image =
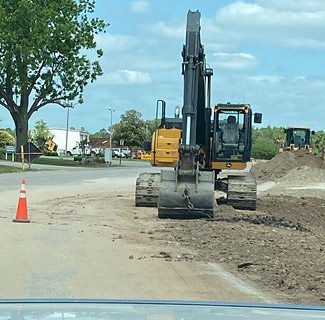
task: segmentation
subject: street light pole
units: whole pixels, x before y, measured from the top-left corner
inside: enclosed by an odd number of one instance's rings
[[[75,105],[68,105],[66,106],[67,110],[67,120],[66,133],[66,137],[65,152],[65,156],[67,153],[68,143],[68,139],[69,123],[69,110],[70,108],[74,108],[78,103],[73,104]]]
[[[68,141],[68,137],[69,121],[69,111],[70,107],[67,107],[67,119],[66,134],[66,138],[65,151],[65,155],[67,155],[67,149]]]
[[[116,111],[111,108],[109,108],[109,110],[111,113],[111,117],[110,132],[110,148],[112,148],[112,116],[113,112],[114,112]]]

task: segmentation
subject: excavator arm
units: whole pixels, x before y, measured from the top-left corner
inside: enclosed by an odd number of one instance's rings
[[[204,49],[200,39],[200,11],[195,12],[189,11],[187,16],[186,43],[183,48],[182,55],[183,59],[182,68],[182,73],[184,76],[184,103],[183,107],[182,142],[180,148],[180,153],[181,157],[180,162],[181,170],[191,170],[196,167],[196,162],[199,161],[199,152],[201,148],[206,149],[209,145],[209,136],[206,131],[210,132],[209,127],[211,115],[211,110],[206,100],[210,101],[210,78],[212,75],[212,69],[206,67]],[[209,88],[208,93],[206,89],[206,78],[208,78]],[[204,130],[205,127],[209,130]]]
[[[212,69],[206,69],[204,50],[200,38],[200,11],[195,12],[189,11],[187,16],[186,41],[182,53],[183,58],[182,69],[182,73],[184,76],[184,91],[182,115],[182,134],[181,143],[179,149],[180,158],[174,171],[166,170],[162,170],[158,199],[158,217],[195,218],[205,216],[212,217],[214,213],[215,200],[214,199],[214,172],[199,171],[200,162],[202,162],[201,151],[209,148],[210,140],[210,125],[211,111],[210,106],[205,102],[210,101],[210,78],[212,75]],[[206,78],[208,78],[208,90],[206,87]],[[208,156],[210,152],[204,152]]]

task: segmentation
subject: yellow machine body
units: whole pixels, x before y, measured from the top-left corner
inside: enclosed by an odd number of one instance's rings
[[[58,147],[56,143],[51,140],[47,140],[45,144],[44,143],[44,148],[49,151],[52,152],[56,152],[57,148]]]
[[[311,145],[310,136],[311,133],[314,134],[314,130],[313,132],[309,127],[306,127],[290,126],[285,129],[286,137],[286,139],[283,146],[279,148],[279,152],[292,151],[305,150],[311,152],[309,153],[314,153],[314,149]]]
[[[150,162],[152,166],[165,167],[174,167],[176,163],[179,159],[179,147],[181,136],[181,130],[172,128],[172,129],[159,128],[154,132],[152,142],[151,158]]]

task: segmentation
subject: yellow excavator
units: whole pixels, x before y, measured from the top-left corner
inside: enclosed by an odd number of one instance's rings
[[[44,149],[51,152],[56,152],[58,147],[56,143],[51,140],[47,140],[44,144],[43,149]]]
[[[312,130],[308,127],[304,127],[290,126],[286,128],[285,127],[286,139],[283,146],[283,147],[280,148],[280,152],[289,151],[306,150],[313,154],[314,154],[314,149],[311,145],[311,134],[314,135],[316,131],[310,131]]]
[[[158,173],[141,173],[136,182],[136,189],[135,200],[136,206],[150,206],[158,208],[158,217],[163,218],[187,218],[214,217],[216,207],[215,190],[220,190],[226,193],[226,203],[238,209],[256,210],[256,180],[253,176],[246,174],[229,175],[223,178],[218,178],[222,170],[244,170],[250,160],[252,123],[253,113],[249,104],[216,104],[212,111],[210,104],[212,69],[206,66],[204,50],[200,40],[200,12],[189,11],[187,17],[186,40],[182,53],[183,60],[182,67],[182,73],[184,77],[184,98],[181,118],[177,109],[174,118],[166,118],[166,103],[162,100],[157,100],[156,120],[160,103],[162,110],[162,116],[160,125],[153,134],[151,146],[151,165],[161,167],[173,167],[174,170],[165,169]],[[262,115],[258,112],[254,116],[254,123],[261,123]]]

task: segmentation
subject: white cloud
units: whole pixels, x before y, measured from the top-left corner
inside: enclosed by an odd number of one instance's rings
[[[127,35],[113,34],[101,34],[95,36],[96,44],[97,42],[98,47],[103,49],[104,50],[104,54],[107,53],[122,53],[127,51],[133,48],[139,44],[139,40],[136,37]]]
[[[252,60],[256,58],[252,55],[248,53],[228,53],[218,52],[213,54],[215,55],[213,56],[223,57],[221,58],[238,57],[247,59],[251,59]]]
[[[143,72],[131,70],[125,70],[127,69],[121,70],[122,69],[112,72],[106,73],[103,77],[99,79],[100,84],[120,85],[141,84],[147,84],[151,82],[151,78],[149,74]]]
[[[208,19],[204,17],[201,19],[202,33],[202,41],[206,46],[206,50],[210,53],[218,51],[232,52],[237,49],[240,42],[260,44],[267,46],[287,48],[298,48],[318,50],[325,50],[325,41],[324,37],[325,23],[325,0],[311,0],[307,1],[301,0],[257,0],[257,3],[253,3],[241,1],[234,2],[219,9],[216,13],[215,18]],[[185,40],[185,24],[183,20],[174,20],[166,21],[159,21],[146,27],[146,29],[159,36],[163,36],[167,38]]]
[[[168,26],[164,21],[160,21],[147,27],[148,30],[152,32],[169,38],[184,39],[185,35],[185,28],[184,24],[180,25],[174,25],[172,26],[168,24]]]
[[[306,77],[302,76],[284,77],[279,74],[273,75],[269,74],[250,76],[243,74],[239,74],[226,73],[221,76],[213,78],[212,87],[212,101],[217,102],[221,102],[250,103],[254,112],[263,112],[263,127],[268,125],[275,126],[302,125],[307,125],[316,130],[323,129],[320,117],[324,116],[324,112],[323,101],[325,101],[325,77]],[[313,112],[305,112],[305,106],[312,106]],[[314,117],[316,113],[319,117]],[[214,100],[216,96],[218,101]]]
[[[258,0],[257,3],[263,7],[271,8],[289,11],[318,11],[325,10],[325,1],[323,0],[269,0]]]
[[[284,26],[293,26],[297,27],[302,25],[311,27],[315,26],[319,27],[324,25],[325,11],[292,11],[278,10],[271,8],[263,7],[259,4],[247,3],[240,1],[231,4],[222,8],[217,12],[216,21],[222,23],[229,23],[237,21],[237,26],[257,26],[255,25],[264,26],[271,26],[275,27]]]
[[[154,44],[151,41],[152,38],[144,38],[140,40],[138,37],[118,34],[105,34],[103,35],[96,35],[96,40],[98,47],[103,49],[105,55],[101,58],[100,62],[104,70],[108,72],[112,70],[122,69],[146,71],[169,70],[178,66],[178,62],[174,54],[171,58],[167,58],[167,48],[162,53],[161,46],[161,40]],[[179,54],[179,50],[177,50],[177,54]]]
[[[323,107],[322,103],[325,97],[324,93],[325,83],[325,79],[319,78],[300,77],[300,79],[288,77],[273,76],[269,76],[268,81],[256,83],[250,83],[250,96],[256,106],[256,109],[261,109],[264,114],[265,121],[264,126],[268,124],[279,126],[296,125],[309,126],[316,130],[322,129],[322,122],[314,114],[323,114]],[[304,106],[313,106],[313,112],[305,112]],[[279,118],[279,113],[282,116]]]
[[[279,82],[284,79],[282,78],[284,77],[276,76],[264,75],[260,75],[258,76],[250,76],[246,77],[246,80],[257,83],[269,83],[274,84]]]
[[[258,63],[257,59],[252,54],[246,53],[230,53],[218,52],[213,54],[213,56],[217,59],[211,60],[211,59],[207,62],[216,69],[222,69],[241,70],[250,69],[255,67],[259,64]]]
[[[294,77],[294,80],[298,81],[302,80],[306,80],[306,77],[304,76],[298,76]]]
[[[242,1],[238,1],[224,7],[217,11],[215,19],[212,21],[215,27],[215,30],[210,26],[211,33],[210,38],[214,34],[215,39],[221,38],[229,43],[241,41],[248,41],[260,43],[264,45],[277,46],[289,48],[309,48],[319,50],[325,50],[324,32],[325,28],[325,2],[313,1],[311,5],[307,5],[308,1],[298,1],[292,2],[290,7],[287,1],[260,1],[257,3],[247,3]],[[287,5],[281,5],[281,3],[287,3]]]
[[[135,1],[131,3],[131,8],[130,8],[132,12],[139,13],[143,13],[148,12],[150,7],[150,3],[147,1],[139,0],[141,1]]]

